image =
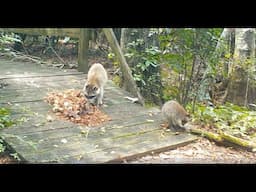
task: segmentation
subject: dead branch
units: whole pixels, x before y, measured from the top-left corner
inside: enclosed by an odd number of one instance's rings
[[[195,128],[191,128],[190,131],[192,133],[200,135],[207,138],[211,140],[213,140],[217,142],[223,142],[223,138],[219,135],[215,133],[210,132],[200,129]]]
[[[254,143],[254,142],[239,138],[226,133],[221,131],[220,134],[221,138],[222,138],[227,141],[238,145],[252,150],[253,151],[255,151],[256,149],[256,143]]]
[[[243,139],[236,137],[222,131],[219,131],[218,135],[217,133],[215,133],[211,132],[200,129],[190,126],[189,128],[189,132],[195,134],[202,136],[206,138],[214,141],[220,143],[231,143],[248,149],[252,151],[252,152],[256,152],[256,143]]]
[[[66,63],[59,55],[54,49],[49,42],[48,47],[48,48],[52,50],[52,51],[57,57],[61,62],[62,64],[66,65]]]

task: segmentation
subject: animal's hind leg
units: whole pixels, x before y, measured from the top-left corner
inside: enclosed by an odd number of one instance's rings
[[[177,131],[176,128],[176,127],[172,120],[169,120],[168,123],[168,128],[173,131]]]

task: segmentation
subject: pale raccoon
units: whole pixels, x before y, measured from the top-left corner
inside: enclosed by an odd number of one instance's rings
[[[104,86],[106,83],[108,79],[107,73],[102,64],[98,63],[94,63],[90,68],[88,72],[88,77],[83,89],[83,91],[85,96],[91,104],[98,106],[103,104]]]
[[[185,111],[185,109],[176,101],[172,100],[167,102],[162,106],[162,114],[165,120],[168,121],[168,125],[171,130],[175,130],[175,131],[179,129],[187,130],[187,128],[183,125],[186,124],[189,120],[190,115]]]

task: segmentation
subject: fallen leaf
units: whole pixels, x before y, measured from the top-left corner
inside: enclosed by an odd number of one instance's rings
[[[95,126],[111,120],[112,119],[102,112],[95,106],[93,106],[89,104],[81,91],[81,90],[70,89],[58,92],[54,92],[48,93],[46,99],[45,97],[45,101],[49,103],[49,104],[54,106],[52,110],[55,114],[59,118],[71,121],[74,123],[84,124],[88,126]],[[49,118],[50,121],[53,120]]]
[[[67,140],[65,139],[61,139],[62,144],[63,143],[67,143]]]

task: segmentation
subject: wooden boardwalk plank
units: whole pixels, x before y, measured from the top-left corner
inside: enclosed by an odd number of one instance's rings
[[[22,134],[27,134],[35,132],[44,131],[61,128],[66,127],[78,127],[82,129],[80,130],[86,130],[90,128],[91,132],[95,131],[97,132],[99,128],[103,128],[107,130],[110,129],[120,129],[126,126],[134,126],[142,124],[148,125],[146,124],[151,124],[152,119],[146,119],[144,115],[137,115],[139,116],[134,116],[134,118],[129,118],[123,119],[125,118],[119,118],[119,120],[112,121],[106,122],[99,126],[94,127],[89,127],[82,125],[76,124],[76,125],[68,121],[64,121],[60,120],[57,119],[51,122],[49,122],[45,119],[38,118],[32,119],[30,119],[31,116],[27,117],[27,116],[24,117],[29,119],[25,122],[21,124],[17,124],[17,126],[12,126],[12,127],[5,130],[6,133],[10,133],[15,131],[15,133]],[[160,120],[158,120],[154,123],[156,123],[160,122]]]
[[[142,134],[138,135],[135,134],[128,137],[121,138],[103,138],[99,140],[93,140],[85,139],[81,136],[65,137],[68,143],[61,143],[61,138],[56,139],[54,140],[50,139],[47,141],[51,140],[51,144],[46,145],[41,147],[35,148],[31,145],[27,144],[26,145],[22,144],[22,148],[24,157],[32,161],[41,156],[45,160],[52,161],[51,154],[58,155],[61,159],[61,156],[70,157],[79,157],[84,160],[79,163],[93,163],[98,162],[103,163],[106,161],[114,161],[110,158],[116,159],[131,158],[131,156],[136,157],[147,152],[150,147],[151,151],[160,152],[161,150],[165,150],[173,148],[177,146],[183,145],[194,140],[194,138],[188,135],[182,134],[177,136],[170,133],[166,133],[163,137],[163,131],[159,129],[154,129],[156,130],[146,132]],[[86,158],[87,154],[94,152],[98,152],[93,154],[95,161],[91,162]],[[109,154],[108,156],[104,156],[104,160],[103,162],[102,151]],[[180,141],[186,139],[186,143]],[[19,140],[15,140],[16,142]],[[66,162],[68,161],[66,158]]]
[[[159,152],[191,142],[198,138],[187,133],[183,133],[176,135],[161,128],[162,121],[159,108],[144,108],[138,104],[132,103],[124,97],[128,96],[132,97],[131,94],[115,86],[112,81],[108,81],[105,89],[103,111],[110,116],[112,120],[95,127],[90,127],[73,123],[55,118],[52,122],[47,121],[47,115],[55,116],[50,112],[51,108],[44,100],[47,93],[54,90],[59,91],[67,89],[82,89],[86,75],[73,71],[64,72],[63,70],[51,69],[30,63],[26,63],[5,61],[0,59],[0,80],[7,82],[7,86],[0,90],[0,105],[11,109],[13,118],[22,121],[15,126],[0,130],[0,135],[20,156],[24,160],[30,163],[99,163],[120,162],[124,159],[128,159],[153,152]]]

